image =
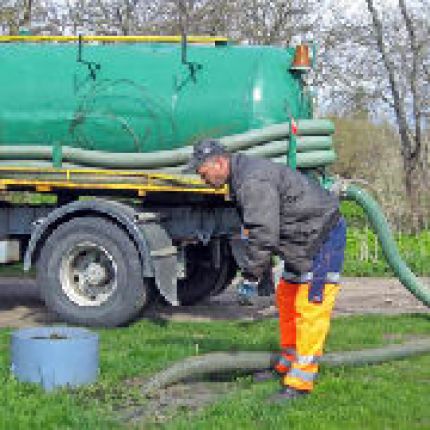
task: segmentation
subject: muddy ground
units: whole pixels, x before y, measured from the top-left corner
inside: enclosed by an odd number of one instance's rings
[[[345,278],[335,308],[335,315],[346,315],[372,313],[392,314],[418,312],[430,312],[429,308],[425,307],[403,287],[397,279],[387,278]],[[147,314],[151,317],[155,316],[175,321],[250,320],[276,316],[276,310],[272,297],[259,298],[253,307],[238,306],[235,298],[234,285],[221,294],[196,306],[174,308],[158,305],[152,307]],[[0,327],[11,327],[16,328],[41,325],[60,321],[56,316],[48,311],[40,300],[38,290],[34,280],[17,278],[0,278]],[[421,280],[430,287],[430,278]]]

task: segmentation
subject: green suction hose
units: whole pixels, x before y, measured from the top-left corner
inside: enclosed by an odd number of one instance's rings
[[[216,352],[194,357],[190,357],[176,363],[151,377],[143,386],[141,391],[145,396],[150,396],[160,389],[186,379],[217,373],[230,373],[236,371],[245,372],[254,372],[270,368],[272,360],[272,354],[268,352],[244,351],[236,352]],[[370,365],[392,360],[405,358],[410,356],[430,353],[430,338],[424,338],[419,340],[411,341],[398,345],[388,345],[383,347],[354,351],[346,351],[329,353],[321,358],[321,363],[329,367]]]
[[[364,190],[350,183],[344,187],[341,195],[347,199],[352,200],[359,204],[364,210],[372,226],[380,241],[383,252],[390,266],[402,284],[419,300],[427,306],[430,306],[430,289],[424,286],[409,268],[403,260],[398,251],[396,243],[391,234],[390,228],[384,215],[380,207],[373,197]]]

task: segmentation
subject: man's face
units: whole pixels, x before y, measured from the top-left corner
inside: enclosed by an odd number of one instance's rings
[[[220,188],[226,184],[228,179],[229,173],[229,160],[224,157],[213,157],[206,161],[198,168],[197,173],[201,176],[202,180],[212,187],[216,188]]]

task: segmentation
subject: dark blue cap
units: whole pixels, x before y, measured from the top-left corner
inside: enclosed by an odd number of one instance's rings
[[[188,163],[183,171],[185,173],[189,173],[196,172],[199,167],[206,161],[210,158],[214,156],[227,154],[227,150],[218,140],[214,139],[204,139],[194,145],[193,149],[193,153]]]

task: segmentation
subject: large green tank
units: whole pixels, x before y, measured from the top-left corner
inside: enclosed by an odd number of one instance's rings
[[[302,97],[300,77],[289,72],[295,50],[270,47],[251,47],[228,45],[187,46],[187,60],[194,64],[194,74],[189,66],[181,63],[181,44],[86,44],[82,46],[82,60],[93,63],[89,66],[78,61],[78,43],[2,43],[0,49],[0,144],[5,145],[51,145],[55,142],[68,146],[112,152],[151,152],[157,150],[167,150],[188,145],[200,137],[229,135],[287,120],[290,115],[303,118],[310,117],[309,102]]]

